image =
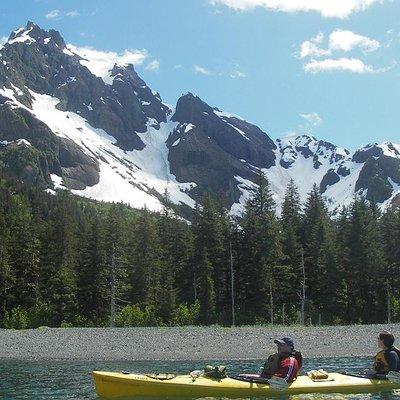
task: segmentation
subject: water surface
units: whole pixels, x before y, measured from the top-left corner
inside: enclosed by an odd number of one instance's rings
[[[261,365],[263,361],[245,361],[209,360],[205,362],[191,361],[163,361],[101,362],[87,361],[83,362],[51,361],[10,361],[0,360],[0,399],[9,400],[30,399],[34,400],[49,399],[59,400],[76,399],[89,399],[94,400],[98,399],[94,389],[90,374],[92,370],[105,370],[141,372],[174,372],[186,374],[190,371],[201,368],[206,364],[222,364],[228,366],[228,373],[234,374],[240,372],[256,372]],[[326,359],[310,359],[304,361],[303,371],[322,368],[331,372],[342,370],[350,372],[357,372],[370,366],[371,358],[328,358]],[[394,392],[381,394],[345,395],[340,394],[318,395],[299,395],[281,398],[293,400],[326,400],[330,399],[337,400],[363,399],[390,400],[400,399],[400,392]]]

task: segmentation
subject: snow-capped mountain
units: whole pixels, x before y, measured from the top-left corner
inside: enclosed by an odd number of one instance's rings
[[[0,157],[9,173],[49,190],[59,187],[67,188],[77,194],[105,201],[123,201],[133,206],[159,210],[162,206],[162,195],[167,189],[172,202],[192,208],[206,190],[225,196],[232,214],[240,214],[246,200],[255,187],[256,176],[261,169],[269,179],[279,210],[289,180],[293,179],[298,186],[303,201],[315,183],[321,188],[332,210],[351,202],[356,195],[361,194],[385,207],[400,196],[400,145],[391,143],[372,144],[358,150],[353,154],[330,143],[317,140],[311,136],[287,137],[274,141],[258,127],[237,116],[212,107],[190,92],[179,98],[175,108],[164,104],[159,94],[147,86],[131,64],[114,65],[105,75],[99,74],[95,62],[66,44],[59,33],[53,30],[45,31],[30,21],[26,27],[14,31],[0,51]]]

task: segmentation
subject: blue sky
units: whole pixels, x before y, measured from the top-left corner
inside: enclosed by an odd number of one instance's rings
[[[181,94],[192,91],[212,106],[235,113],[258,125],[274,139],[292,132],[307,133],[352,150],[364,144],[389,140],[400,143],[400,5],[398,0],[115,0],[78,1],[44,0],[2,0],[0,8],[0,37],[8,36],[10,32],[32,20],[43,28],[60,30],[66,42],[81,48],[91,47],[103,51],[105,56],[111,52],[138,55],[136,68],[141,76],[151,87],[159,92],[165,102],[173,105]]]

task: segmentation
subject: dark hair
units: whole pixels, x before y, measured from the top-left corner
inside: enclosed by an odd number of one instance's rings
[[[379,333],[378,338],[379,339],[384,343],[385,347],[389,348],[393,346],[394,342],[394,335],[388,331],[383,331]]]

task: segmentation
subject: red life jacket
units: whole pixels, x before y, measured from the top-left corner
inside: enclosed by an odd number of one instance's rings
[[[265,363],[263,368],[263,372],[261,373],[261,377],[270,378],[274,375],[279,373],[281,367],[281,363],[284,359],[292,357],[296,359],[300,369],[301,367],[303,358],[301,352],[295,351],[291,353],[277,353],[270,355]]]

